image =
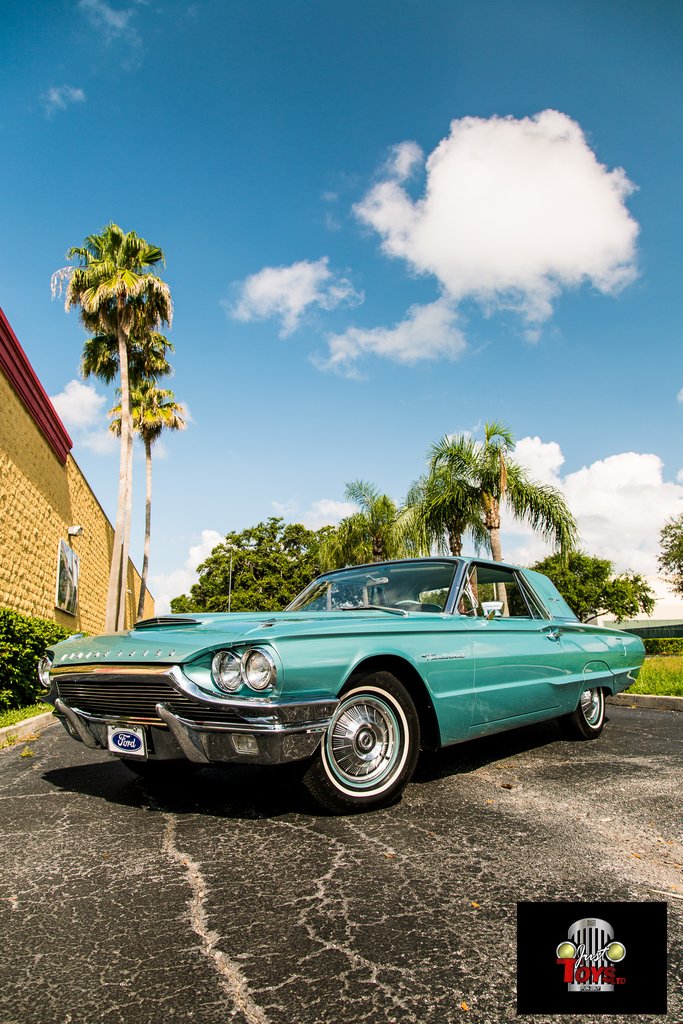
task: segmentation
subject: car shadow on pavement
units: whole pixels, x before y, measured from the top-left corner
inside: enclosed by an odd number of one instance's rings
[[[61,790],[98,798],[119,805],[175,814],[191,814],[242,819],[261,819],[311,811],[300,785],[300,769],[289,765],[280,767],[217,765],[206,766],[183,779],[175,778],[167,783],[143,779],[135,776],[117,758],[49,770],[43,773],[43,780]]]
[[[293,814],[327,816],[327,812],[314,805],[301,784],[302,765],[293,764],[270,767],[255,765],[211,765],[202,767],[191,775],[162,782],[139,779],[117,759],[104,759],[89,763],[48,770],[42,775],[46,782],[59,789],[99,798],[123,806],[144,808],[151,811],[253,820]],[[471,741],[421,755],[412,781],[416,784],[425,784],[442,778],[468,774],[491,763],[561,742],[571,748],[574,744],[565,742],[556,722],[550,721]]]
[[[434,753],[422,752],[412,783],[427,783],[444,777],[468,774],[488,765],[521,754],[559,743],[573,747],[575,742],[566,740],[556,720],[521,727],[502,733],[470,740],[444,748]]]

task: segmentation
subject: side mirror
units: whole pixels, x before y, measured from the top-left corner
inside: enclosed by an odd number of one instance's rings
[[[497,617],[500,617],[503,606],[503,601],[489,601],[487,602],[482,602],[482,609],[487,620],[491,620]]]

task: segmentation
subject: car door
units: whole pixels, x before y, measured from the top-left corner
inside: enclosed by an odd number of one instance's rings
[[[562,645],[561,626],[547,615],[520,574],[510,568],[488,563],[473,563],[469,568],[463,587],[458,610],[469,617],[469,632],[475,667],[475,698],[471,729],[479,735],[558,714],[562,705],[562,683],[570,678]]]

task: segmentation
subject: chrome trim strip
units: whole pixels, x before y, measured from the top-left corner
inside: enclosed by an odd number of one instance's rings
[[[232,724],[224,723],[199,725],[175,715],[160,702],[155,707],[160,719],[155,723],[144,723],[144,729],[154,729],[153,734],[151,760],[177,759],[180,754],[197,763],[248,761],[264,764],[277,764],[307,758],[315,752],[329,723],[329,719],[295,725],[255,723],[251,726],[247,723]],[[98,718],[66,704],[57,697],[57,712],[70,735],[90,746],[107,750],[107,724],[121,723],[121,718]],[[235,743],[235,734],[251,734],[258,746],[258,751],[240,751]]]
[[[453,578],[451,588],[444,607],[444,613],[452,615],[456,613],[457,606],[461,588],[466,577],[466,571],[469,563],[459,559]]]
[[[200,763],[208,763],[209,759],[204,752],[198,737],[194,736],[190,729],[184,728],[170,710],[161,703],[156,703],[155,708],[157,713],[167,726],[188,760]]]
[[[50,672],[58,678],[88,674],[107,677],[113,682],[124,682],[128,679],[155,676],[161,678],[178,691],[201,704],[217,709],[223,708],[234,712],[247,721],[273,719],[277,721],[301,721],[309,717],[315,721],[332,715],[338,703],[336,698],[313,698],[303,701],[278,701],[268,697],[234,697],[213,695],[202,689],[187,676],[179,665],[99,665],[78,665],[60,666]]]
[[[86,674],[103,674],[132,677],[150,675],[161,675],[166,674],[166,669],[176,666],[144,665],[124,665],[119,663],[109,664],[82,664],[54,665],[50,671],[51,676]]]
[[[65,716],[75,730],[81,740],[87,747],[101,749],[101,745],[95,738],[85,722],[67,705],[58,697],[55,701],[55,706],[58,712]]]
[[[173,717],[184,726],[197,732],[229,732],[268,735],[291,735],[304,732],[308,733],[325,732],[329,724],[331,716],[286,724],[273,717],[256,718],[239,722],[203,722],[190,719],[174,714]],[[93,714],[80,708],[72,708],[59,699],[61,705],[88,723],[99,724],[135,724],[147,727],[164,729],[166,720],[163,715],[159,721],[151,721],[138,715]]]

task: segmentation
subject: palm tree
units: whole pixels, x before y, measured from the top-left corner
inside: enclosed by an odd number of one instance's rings
[[[163,251],[132,232],[125,233],[117,224],[109,223],[100,234],[87,236],[82,246],[69,248],[66,259],[78,259],[78,265],[61,268],[52,277],[53,294],[67,280],[65,309],[79,305],[84,326],[91,331],[96,328],[100,335],[116,335],[121,398],[121,435],[118,498],[112,558],[107,595],[105,626],[106,630],[123,629],[125,625],[125,604],[130,526],[130,499],[132,480],[132,447],[133,431],[130,396],[129,363],[129,344],[136,317],[142,316],[148,330],[172,322],[172,305],[169,287],[150,269],[165,261]]]
[[[575,547],[577,536],[576,523],[562,494],[554,487],[532,481],[521,465],[513,459],[515,440],[509,429],[500,422],[485,423],[484,441],[474,441],[467,435],[446,436],[431,449],[431,466],[433,470],[443,467],[454,479],[458,479],[475,492],[482,522],[488,535],[490,551],[494,560],[502,562],[501,527],[501,506],[506,505],[516,518],[526,522],[536,531],[551,541],[564,556]]]
[[[152,447],[164,430],[185,430],[186,423],[182,415],[184,411],[183,406],[175,401],[175,396],[172,390],[158,388],[154,381],[142,380],[131,388],[131,404],[133,424],[134,429],[142,439],[145,450],[146,474],[146,497],[144,550],[137,618],[141,618],[143,614],[147,584],[151,530],[152,472]],[[113,417],[110,429],[119,436],[121,432],[121,404],[112,409],[109,414]]]
[[[382,493],[371,483],[360,480],[346,484],[345,497],[358,506],[358,511],[343,519],[335,530],[321,545],[321,558],[326,565],[334,567],[408,556],[418,553],[413,538],[407,530],[398,527],[398,510],[394,501],[387,495]]]
[[[481,517],[477,490],[466,478],[453,472],[447,465],[432,464],[427,475],[421,477],[411,485],[399,516],[398,526],[414,537],[417,547],[426,554],[435,549],[440,553],[449,553],[455,556],[462,555],[463,536],[469,532],[477,549],[489,547],[489,536]]]
[[[130,387],[142,380],[156,380],[160,377],[172,374],[172,368],[167,357],[167,352],[174,352],[174,346],[164,335],[154,331],[145,332],[140,325],[131,333],[128,356],[128,371]],[[118,342],[115,334],[106,334],[98,333],[85,340],[81,359],[80,372],[84,379],[94,376],[108,384],[115,382],[119,372]]]

